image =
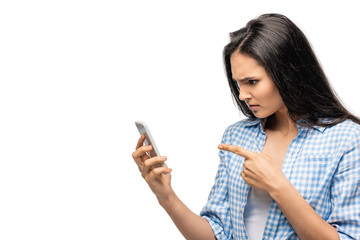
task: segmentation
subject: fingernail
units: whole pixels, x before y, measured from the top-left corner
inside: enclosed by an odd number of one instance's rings
[[[225,147],[221,144],[217,146],[219,147],[217,148],[221,148]]]
[[[166,160],[168,158],[165,156],[161,156],[160,159],[162,160]]]

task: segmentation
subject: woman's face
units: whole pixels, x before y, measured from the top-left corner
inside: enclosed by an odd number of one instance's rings
[[[278,90],[266,72],[264,68],[257,63],[254,59],[237,51],[232,54],[230,59],[232,75],[233,80],[237,82],[239,87],[239,98],[247,104],[257,118],[266,118],[279,111],[287,110]]]

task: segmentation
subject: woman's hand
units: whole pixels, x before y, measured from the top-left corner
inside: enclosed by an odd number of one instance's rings
[[[234,145],[220,144],[219,149],[232,152],[245,158],[241,175],[245,182],[254,187],[268,192],[275,201],[301,240],[302,239],[339,239],[339,234],[335,228],[324,220],[320,216],[308,203],[290,182],[282,172],[281,169],[281,165],[265,154],[253,152]]]
[[[132,156],[140,171],[142,176],[146,181],[160,203],[167,200],[172,191],[171,186],[171,177],[170,172],[171,174],[172,169],[165,167],[159,165],[167,160],[167,158],[163,156],[150,157],[147,153],[152,149],[152,145],[143,145],[145,139],[145,135],[142,135],[138,141],[136,148],[136,150],[132,155]]]
[[[282,173],[280,164],[276,162],[264,153],[259,153],[253,152],[249,150],[244,149],[238,146],[224,144],[220,144],[218,149],[222,150],[229,151],[244,157],[245,159],[243,166],[243,171],[240,173],[245,182],[254,187],[260,189],[269,193],[269,194],[277,190],[281,184],[287,183],[288,181],[284,174]]]

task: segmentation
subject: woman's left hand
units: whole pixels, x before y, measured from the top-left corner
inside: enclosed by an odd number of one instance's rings
[[[242,148],[238,146],[225,144],[221,144],[217,147],[221,150],[229,151],[244,157],[245,158],[241,175],[245,182],[251,186],[269,193],[276,191],[282,184],[288,181],[281,169],[282,166],[264,153],[258,153]]]

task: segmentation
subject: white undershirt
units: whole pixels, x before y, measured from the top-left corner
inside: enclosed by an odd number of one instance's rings
[[[261,240],[263,235],[266,222],[270,207],[272,200],[270,196],[265,192],[251,187],[248,194],[247,203],[244,210],[244,221],[245,227],[249,240]]]

